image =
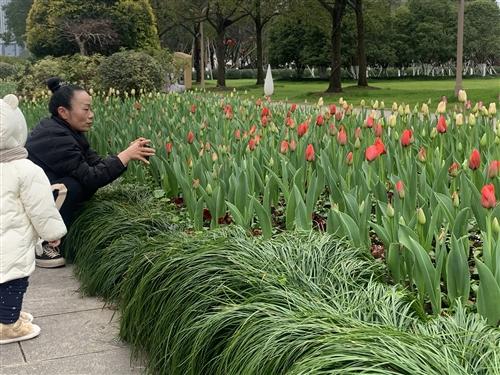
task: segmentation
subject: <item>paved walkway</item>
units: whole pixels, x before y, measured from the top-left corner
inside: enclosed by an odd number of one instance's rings
[[[36,269],[30,279],[30,285],[26,294],[23,309],[34,314],[34,322],[42,328],[40,336],[32,340],[0,346],[0,374],[35,374],[39,375],[70,374],[141,374],[144,369],[130,361],[130,350],[118,337],[118,313],[104,306],[104,302],[94,298],[82,297],[78,291],[79,285],[73,274],[72,266],[56,269]]]

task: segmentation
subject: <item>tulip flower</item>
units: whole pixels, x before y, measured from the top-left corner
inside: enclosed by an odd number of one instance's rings
[[[377,151],[378,149],[380,155],[386,154],[385,147],[385,146],[381,139],[380,138],[376,138],[374,144],[377,148]]]
[[[341,121],[343,117],[343,112],[341,111],[337,111],[335,114],[335,120],[337,121]]]
[[[405,196],[405,188],[403,183],[400,179],[395,185],[395,189],[401,199],[403,199]]]
[[[492,160],[490,164],[488,170],[488,178],[494,178],[498,176],[499,175],[500,167],[500,160]]]
[[[413,135],[411,130],[407,129],[405,130],[404,130],[400,141],[402,146],[405,147],[409,146],[412,143],[413,139]]]
[[[293,113],[297,108],[297,103],[296,105],[295,103],[291,105],[290,111]]]
[[[459,196],[457,191],[454,191],[451,196],[453,206],[456,208],[458,208],[460,203]]]
[[[445,117],[442,115],[440,115],[438,120],[436,128],[439,133],[446,133],[447,129],[447,126]]]
[[[472,113],[469,114],[468,122],[470,126],[472,126],[476,125],[476,118],[474,114]]]
[[[469,168],[473,170],[475,170],[479,168],[481,161],[480,154],[478,150],[476,149],[474,149],[471,154],[469,160]]]
[[[398,110],[398,106],[397,102],[393,102],[392,107],[392,112],[397,112]]]
[[[465,90],[459,90],[458,94],[458,98],[459,102],[465,103],[466,101],[467,103],[467,95]]]
[[[446,112],[446,101],[442,100],[438,105],[437,110],[438,113],[442,114]]]
[[[173,146],[174,145],[170,142],[167,142],[165,146],[167,154],[168,155],[172,152]]]
[[[234,135],[235,139],[239,140],[241,137],[241,133],[240,129],[236,129],[234,132]]]
[[[308,129],[308,125],[307,121],[302,123],[298,126],[297,133],[298,131],[298,136],[301,137],[305,135],[307,133]]]
[[[256,132],[256,129],[257,131],[256,125],[252,125],[252,126],[249,131],[249,134],[252,135]]]
[[[362,137],[362,129],[359,127],[358,126],[355,130],[355,138],[357,138],[361,139]]]
[[[374,133],[376,137],[382,137],[383,133],[383,128],[381,124],[379,122],[374,128]]]
[[[391,114],[389,117],[389,125],[392,129],[393,128],[396,126],[397,122],[397,116],[395,114]]]
[[[314,161],[315,157],[315,155],[314,148],[312,144],[308,144],[307,148],[306,146],[305,156],[307,161]]]
[[[287,140],[283,140],[281,143],[280,147],[280,151],[282,154],[286,154],[287,153],[289,148],[289,144]]]
[[[270,111],[269,110],[267,107],[263,107],[261,111],[261,117],[267,116],[266,117],[270,115]]]
[[[286,126],[291,127],[289,128],[294,128],[294,121],[291,117],[287,117],[286,122]]]
[[[255,150],[256,146],[256,140],[254,138],[250,138],[248,142],[248,147],[250,151],[251,151]]]
[[[292,140],[289,144],[290,151],[293,152],[295,151],[297,146],[296,147],[296,143],[295,140]]]
[[[261,125],[264,127],[266,127],[268,120],[267,116],[262,116],[261,119]]]
[[[496,204],[495,189],[493,184],[486,184],[481,190],[481,203],[483,207],[488,209],[490,208],[494,208]]]
[[[496,115],[497,112],[496,107],[496,103],[494,102],[490,103],[489,106],[488,113],[493,116]]]
[[[426,221],[426,217],[424,212],[422,208],[420,206],[417,210],[417,219],[419,224],[421,225],[425,225]]]
[[[196,111],[196,105],[192,104],[194,105],[191,105],[190,111],[193,115]]]
[[[347,135],[345,131],[344,127],[341,127],[337,135],[337,142],[341,145],[346,145],[347,143]]]
[[[426,151],[424,147],[421,147],[417,155],[418,160],[423,163],[427,162],[426,161]]]
[[[324,119],[322,115],[320,114],[319,114],[316,119],[316,125],[318,126],[322,126],[324,123]]]
[[[366,160],[370,162],[374,160],[380,155],[379,150],[376,145],[372,145],[366,148],[365,155]]]
[[[260,107],[262,105],[262,101],[261,98],[258,98],[255,103],[256,105],[256,106]]]
[[[335,125],[336,124],[331,123],[329,127],[329,131],[330,135],[334,136],[335,135],[337,134],[337,129]]]
[[[449,168],[448,170],[448,174],[452,177],[456,177],[457,176],[460,169],[460,164],[456,162],[453,162]]]
[[[331,104],[329,107],[329,112],[331,116],[335,115],[336,113],[336,108],[335,104]]]
[[[463,125],[464,122],[463,115],[464,114],[460,113],[456,115],[455,122],[457,126],[459,126]]]
[[[370,116],[369,115],[366,119],[366,125],[368,128],[372,128],[374,124],[374,118]]]
[[[346,164],[350,166],[351,165],[353,164],[353,154],[351,150],[346,156]]]
[[[194,138],[194,133],[191,131],[189,131],[187,137],[187,142],[190,144],[192,144],[194,140],[195,136]]]
[[[421,111],[424,116],[428,116],[429,114],[429,109],[427,104],[425,103],[423,103],[421,109]]]

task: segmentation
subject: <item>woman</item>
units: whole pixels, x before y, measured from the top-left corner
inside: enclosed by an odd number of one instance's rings
[[[68,229],[74,218],[74,212],[100,188],[117,179],[126,169],[129,162],[133,160],[139,160],[149,164],[147,159],[155,154],[155,150],[149,147],[150,140],[141,137],[132,142],[128,148],[118,154],[102,158],[90,147],[84,133],[88,131],[92,126],[94,115],[91,108],[92,98],[82,87],[62,83],[59,78],[52,78],[46,83],[53,94],[49,102],[49,109],[51,117],[44,119],[35,127],[28,137],[26,144],[29,155],[29,159],[42,168],[53,185],[54,189],[59,191],[61,197],[65,195],[65,200],[59,199],[60,213]],[[37,266],[50,268],[62,266],[65,262],[58,249],[44,243],[42,247],[43,251],[39,251],[36,256]]]

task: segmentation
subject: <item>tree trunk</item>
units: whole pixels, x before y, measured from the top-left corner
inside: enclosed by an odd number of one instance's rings
[[[464,0],[459,0],[458,19],[457,42],[456,78],[455,91],[455,96],[458,96],[458,91],[462,89],[462,81],[463,59],[463,44],[464,22]]]
[[[329,80],[329,86],[326,92],[342,92],[341,81],[341,23],[344,10],[346,5],[345,0],[337,0],[333,9],[330,14],[332,19],[331,45],[332,51],[331,72]]]
[[[260,10],[261,6],[261,0],[255,0],[256,14],[255,20],[256,36],[257,70],[257,80],[256,85],[263,85],[264,83],[263,55],[262,40],[262,35],[263,27],[262,23]]]
[[[355,8],[357,29],[357,55],[359,67],[358,80],[358,86],[362,86],[364,87],[368,86],[366,70],[367,70],[367,65],[365,48],[364,25],[362,4],[362,0],[356,0],[355,4]]]
[[[226,88],[225,77],[225,48],[224,41],[225,29],[221,29],[217,30],[216,46],[217,68],[217,87],[222,88]]]
[[[195,23],[194,28],[194,32],[195,38],[194,42],[193,59],[193,67],[195,68],[196,74],[196,82],[199,83],[201,82],[201,78],[200,57],[201,53],[200,38],[201,38],[200,33],[200,23]]]

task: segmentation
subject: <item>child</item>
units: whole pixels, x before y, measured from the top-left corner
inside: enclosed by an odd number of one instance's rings
[[[18,98],[11,93],[0,100],[0,260],[0,345],[29,339],[38,336],[40,329],[37,325],[31,323],[32,315],[21,311],[23,297],[28,285],[28,277],[35,269],[35,246],[39,236],[54,246],[58,246],[60,238],[66,234],[66,227],[55,205],[49,182],[42,169],[27,159],[28,154],[24,146],[27,136],[26,120],[18,107]]]

